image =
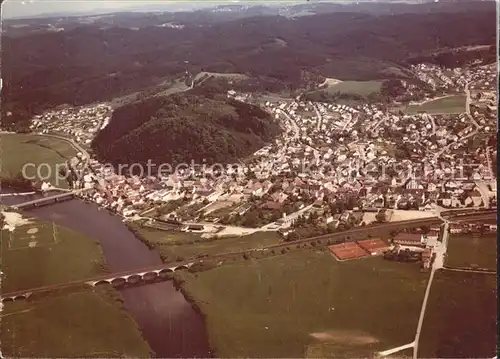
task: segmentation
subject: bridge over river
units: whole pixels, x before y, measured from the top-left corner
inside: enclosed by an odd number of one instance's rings
[[[116,288],[124,286],[128,284],[133,285],[152,283],[161,280],[165,280],[169,279],[169,274],[179,270],[189,269],[193,265],[201,260],[188,262],[178,263],[174,264],[170,263],[157,266],[128,271],[118,272],[114,273],[81,280],[64,283],[45,286],[31,289],[23,290],[2,294],[1,301],[3,303],[16,300],[26,299],[33,295],[46,292],[71,288],[75,288],[83,286],[95,287],[101,285],[111,285]]]
[[[54,196],[44,197],[11,206],[16,209],[28,209],[45,206],[53,204],[64,201],[73,199],[76,195],[90,191],[92,189],[79,189],[81,190],[76,190],[55,195]]]
[[[118,288],[127,285],[135,285],[153,283],[159,280],[166,280],[170,278],[169,274],[179,270],[185,270],[191,268],[194,264],[203,262],[203,259],[192,259],[188,261],[173,263],[167,263],[146,268],[113,273],[86,279],[59,284],[50,285],[31,289],[27,289],[3,294],[0,298],[2,303],[10,301],[26,299],[35,294],[70,288],[75,288],[83,286],[94,287],[100,285],[111,285]],[[389,231],[395,229],[410,228],[419,226],[443,223],[438,217],[430,217],[421,219],[384,223],[375,225],[360,227],[345,231],[305,239],[296,241],[281,243],[254,250],[275,249],[321,240],[343,238],[350,236],[369,234],[379,230]],[[477,212],[461,213],[450,217],[450,219],[459,219],[463,221],[473,221],[490,220],[496,218],[496,211],[490,210]],[[231,256],[242,255],[253,250],[245,250],[236,252],[223,253],[206,258],[208,260],[224,260]]]

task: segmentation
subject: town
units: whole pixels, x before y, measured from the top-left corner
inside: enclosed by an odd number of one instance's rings
[[[431,85],[433,93],[454,91],[454,96],[463,96],[463,112],[450,114],[421,111],[409,114],[389,106],[369,104],[345,105],[296,100],[266,101],[261,105],[283,126],[283,135],[240,164],[210,167],[194,166],[177,172],[140,177],[114,171],[82,152],[67,164],[77,175],[72,188],[93,188],[85,197],[129,219],[139,219],[145,213],[153,213],[156,218],[203,224],[211,232],[215,223],[291,233],[299,217],[315,212],[318,216],[311,231],[318,234],[318,228],[328,231],[376,222],[377,214],[397,212],[410,219],[445,208],[489,208],[496,205],[496,108],[494,86],[495,69],[493,65],[445,71],[429,65],[419,65],[414,68],[420,79]],[[67,135],[82,146],[88,145],[95,133],[109,122],[111,108],[104,103],[92,107],[51,111],[33,120],[33,131],[46,134]],[[228,96],[244,101],[255,101],[255,95],[229,91]],[[299,227],[295,229],[303,236],[312,235]],[[408,85],[407,90],[411,95],[414,88]]]

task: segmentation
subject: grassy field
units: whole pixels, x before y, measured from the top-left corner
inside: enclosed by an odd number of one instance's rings
[[[4,274],[2,285],[2,291],[7,292],[76,280],[98,275],[104,272],[104,262],[98,242],[79,233],[63,227],[56,226],[50,223],[31,220],[31,223],[16,227],[12,233],[4,229],[1,233],[2,259],[2,270]]]
[[[147,344],[143,341],[134,321],[125,310],[121,303],[121,296],[111,288],[105,290],[71,293],[66,295],[54,294],[38,296],[31,301],[22,301],[5,304],[1,314],[1,336],[2,350],[5,355],[13,357],[104,357],[126,355],[130,357],[147,355],[149,351]],[[104,260],[98,242],[77,232],[45,222],[32,219],[27,223],[16,227],[12,233],[4,229],[0,233],[1,238],[2,288],[3,293],[91,277],[105,272]]]
[[[49,164],[52,174],[47,180],[54,185],[57,185],[56,180],[57,171],[54,166],[59,163],[63,163],[67,160],[76,155],[76,152],[71,145],[60,139],[28,134],[2,134],[0,137],[0,147],[2,155],[2,160],[0,172],[0,176],[13,177],[22,172],[23,166],[28,163],[32,163],[36,166],[43,164]],[[35,177],[37,174],[33,166],[26,169],[26,175]],[[42,176],[48,176],[48,172],[47,168],[41,168],[40,172]],[[66,182],[61,181],[57,186],[62,187],[67,186]]]
[[[427,102],[423,104],[419,105],[409,105],[406,112],[411,114],[416,113],[423,111],[432,114],[451,114],[464,113],[465,109],[466,95],[454,95],[443,98]]]
[[[240,237],[236,237],[216,239],[204,239],[198,234],[179,232],[166,232],[142,227],[139,231],[145,239],[156,248],[157,248],[164,257],[174,260],[178,257],[188,258],[200,255],[213,255],[240,251],[248,249],[257,248],[279,243],[280,238],[276,232],[262,232]],[[178,244],[184,242],[186,244]]]
[[[496,276],[484,274],[444,271],[440,271],[436,274],[430,295],[423,326],[418,353],[419,357],[434,358],[493,358],[496,351],[497,317]]]
[[[466,235],[454,235],[450,236],[445,265],[452,267],[474,267],[490,269],[497,269],[497,239],[496,234],[486,234],[479,237],[474,237],[470,234]]]
[[[346,94],[352,94],[362,96],[367,96],[373,93],[380,92],[382,81],[344,81],[327,88],[327,92],[334,93],[338,92]]]
[[[124,308],[117,300],[116,296],[111,289],[96,289],[96,292],[88,291],[72,293],[65,296],[53,296],[42,298],[34,302],[18,302],[8,303],[4,306],[1,316],[1,332],[0,337],[3,355],[7,357],[46,357],[59,358],[82,357],[149,357],[149,347],[142,339],[139,331],[135,322]]]
[[[275,257],[223,265],[208,271],[194,274],[185,272],[178,274],[186,293],[200,308],[206,317],[210,341],[220,357],[368,357],[374,352],[405,344],[413,340],[428,275],[420,272],[417,265],[386,261],[379,257],[370,257],[365,259],[339,263],[327,251],[299,250]]]

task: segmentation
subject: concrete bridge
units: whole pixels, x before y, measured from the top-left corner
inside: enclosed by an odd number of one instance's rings
[[[116,288],[121,288],[130,285],[140,285],[153,283],[161,281],[165,281],[169,279],[169,274],[179,270],[186,270],[199,261],[194,261],[177,264],[165,264],[138,270],[124,271],[76,281],[23,290],[1,294],[0,301],[3,303],[27,299],[33,295],[53,291],[84,286],[91,287],[95,287],[103,285],[110,285]]]
[[[30,201],[29,201],[11,206],[16,209],[30,209],[38,207],[46,206],[57,203],[73,199],[77,194],[89,191],[89,189],[85,189],[81,190],[77,190],[48,197],[45,197]]]

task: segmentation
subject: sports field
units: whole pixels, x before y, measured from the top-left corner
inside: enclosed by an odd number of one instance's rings
[[[419,105],[409,105],[406,111],[407,113],[412,114],[420,112],[426,112],[432,114],[454,114],[463,113],[466,111],[465,107],[466,99],[466,95],[455,95],[429,101]]]
[[[28,223],[18,226],[13,231],[5,230],[0,231],[2,255],[2,270],[4,274],[2,285],[3,292],[7,292],[53,284],[91,277],[104,273],[104,262],[98,242],[75,231],[46,222],[31,219]]]
[[[368,357],[376,351],[389,349],[413,341],[428,275],[419,271],[418,267],[410,264],[386,261],[379,257],[371,257],[353,261],[337,262],[328,251],[300,250],[274,257],[226,264],[211,270],[193,274],[185,272],[176,274],[186,281],[183,286],[186,293],[200,308],[205,315],[210,342],[219,357],[303,357],[307,355],[315,357]]]
[[[0,137],[0,151],[2,159],[0,172],[0,176],[5,177],[14,177],[22,172],[24,164],[35,164],[26,168],[26,175],[35,178],[37,174],[36,168],[40,167],[40,174],[44,177],[48,177],[47,181],[57,186],[56,179],[57,171],[55,166],[75,156],[76,152],[72,146],[63,140],[55,138],[28,134],[2,134]],[[57,187],[67,187],[66,181],[61,181]],[[51,172],[46,168],[42,168],[40,164],[46,164],[50,167]]]
[[[469,234],[465,235],[452,235],[450,236],[445,265],[456,268],[472,268],[497,269],[497,238],[496,234],[490,234],[478,235]]]
[[[385,242],[379,239],[369,239],[365,240],[357,241],[357,244],[362,248],[369,253],[374,255],[383,253],[383,251],[389,248],[389,245]]]
[[[50,293],[31,300],[5,303],[0,311],[1,321],[0,337],[3,355],[10,357],[148,357],[149,348],[142,338],[137,326],[123,306],[118,292],[110,288],[103,290],[66,293]],[[75,231],[46,222],[4,213],[4,224],[7,228],[0,231],[2,275],[2,292],[6,293],[18,290],[33,288],[96,276],[105,272],[104,260],[98,242]]]
[[[497,279],[495,275],[440,270],[436,273],[430,294],[422,329],[419,347],[418,356],[424,358],[493,358],[496,352],[497,336],[496,320],[497,316],[497,304],[496,283]]]
[[[357,244],[354,242],[345,242],[347,243],[342,243],[329,246],[328,248],[334,255],[338,260],[345,260],[361,258],[369,255],[370,254]]]

